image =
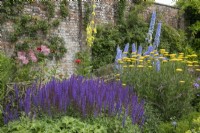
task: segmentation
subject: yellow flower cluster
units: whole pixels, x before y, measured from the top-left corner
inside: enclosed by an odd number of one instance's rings
[[[150,55],[145,55],[143,56],[139,54],[136,53],[138,52],[133,52],[131,53],[131,57],[123,57],[123,58],[118,60],[119,65],[120,63],[121,68],[125,69],[132,68],[139,69],[143,70],[143,68],[147,68],[150,70],[154,67],[152,64],[153,61],[154,63],[159,60],[159,61],[163,63],[167,63],[168,61],[173,62],[180,62],[184,63],[189,67],[193,67],[196,72],[200,72],[199,62],[195,60],[197,57],[197,55],[196,54],[188,55],[184,56],[184,53],[173,54],[169,54],[169,52],[166,52],[165,49],[160,49],[159,52],[156,50],[155,50],[151,52],[150,51]],[[175,68],[175,71],[179,73],[184,71],[183,70],[182,68],[181,68]],[[120,80],[120,76],[118,73],[116,76],[116,80]],[[186,81],[180,80],[179,83],[183,84]],[[123,53],[126,54],[128,53]],[[165,59],[167,58],[168,60]]]
[[[94,38],[95,40],[94,36],[97,32],[94,19],[95,17],[95,11],[96,5],[94,4],[94,0],[92,0],[93,2],[92,10],[93,8],[92,13],[92,17],[90,22],[87,26],[86,30],[87,36],[86,38],[87,44],[90,48],[93,44]]]

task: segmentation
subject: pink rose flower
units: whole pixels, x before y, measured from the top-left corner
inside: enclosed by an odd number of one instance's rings
[[[50,49],[46,46],[45,45],[41,45],[41,52],[43,52],[43,54],[47,56],[50,52]]]
[[[34,52],[31,50],[29,52],[30,59],[34,62],[37,62],[37,57],[36,57]]]

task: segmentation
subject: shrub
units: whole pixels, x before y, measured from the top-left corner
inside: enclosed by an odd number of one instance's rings
[[[173,133],[171,132],[179,133],[183,133],[195,127],[193,124],[193,120],[199,117],[200,115],[200,113],[198,112],[194,112],[190,113],[186,115],[185,115],[180,119],[177,121],[173,120],[175,121],[170,122],[163,122],[160,124],[158,130],[159,128],[158,132],[165,133]],[[173,122],[177,123],[176,124],[176,125],[177,126],[173,125]]]
[[[5,86],[10,80],[11,82],[11,75],[13,74],[14,66],[13,62],[10,58],[6,57],[3,53],[0,53],[0,101],[3,101],[2,100],[5,94]],[[0,102],[0,103],[1,105],[2,103]]]
[[[77,111],[85,117],[90,116],[97,116],[105,113],[111,116],[123,114],[124,122],[128,114],[131,118],[133,124],[137,123],[142,125],[144,121],[144,116],[143,118],[144,111],[143,107],[144,101],[139,102],[137,97],[133,91],[128,87],[124,87],[119,83],[110,83],[106,84],[101,80],[92,80],[94,79],[87,80],[80,76],[78,77],[72,76],[69,80],[57,81],[54,79],[49,82],[45,85],[41,87],[37,87],[36,84],[26,90],[24,95],[21,94],[16,86],[14,88],[15,92],[13,93],[16,95],[10,95],[7,103],[5,103],[4,110],[4,122],[7,123],[11,120],[15,119],[19,117],[19,111],[22,111],[26,113],[26,115],[37,113],[46,113],[50,115],[57,114],[64,112],[66,112],[70,109],[74,109],[74,111]]]
[[[92,68],[91,63],[90,51],[88,49],[77,53],[76,54],[76,58],[75,56],[76,60],[75,61],[76,65],[76,69],[75,73],[78,75],[83,75],[81,76],[89,77],[91,76],[91,72]]]
[[[58,118],[53,118],[45,117],[38,119],[31,119],[27,117],[21,117],[20,120],[10,122],[5,126],[0,129],[0,132],[5,132],[3,133],[12,132],[46,132],[51,133],[60,132],[64,132],[83,133],[108,133],[113,132],[122,133],[126,132],[127,133],[140,133],[140,129],[135,125],[132,125],[130,118],[126,126],[123,128],[120,121],[117,119],[106,118],[104,117],[93,120],[93,122],[89,122],[89,120],[83,121],[80,119],[67,116],[63,116]]]
[[[182,116],[186,112],[191,110],[191,106],[190,102],[191,102],[195,92],[195,89],[192,88],[192,83],[194,76],[190,74],[188,70],[193,71],[195,70],[198,65],[192,65],[198,62],[194,60],[197,55],[188,55],[193,61],[189,61],[184,57],[182,52],[177,56],[176,54],[172,54],[168,55],[168,53],[163,49],[160,50],[160,54],[155,50],[153,50],[153,46],[149,46],[148,50],[142,55],[142,48],[140,45],[138,52],[134,52],[136,49],[134,43],[132,48],[133,50],[131,58],[126,57],[128,53],[128,44],[127,44],[123,53],[118,47],[117,51],[116,62],[116,67],[118,71],[117,80],[121,80],[123,84],[130,85],[134,87],[139,96],[147,100],[151,105],[159,110],[161,116],[164,120],[168,120],[174,116],[178,118]],[[171,59],[168,62],[167,58],[169,55]],[[185,62],[189,63],[188,66]]]

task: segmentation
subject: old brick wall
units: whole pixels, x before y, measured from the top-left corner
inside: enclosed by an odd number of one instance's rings
[[[75,55],[80,49],[79,29],[79,21],[78,2],[76,1],[69,1],[69,16],[65,19],[63,19],[58,27],[58,28],[52,30],[50,34],[58,35],[59,36],[63,38],[65,42],[65,47],[67,48],[67,52],[64,57],[61,61],[58,69],[59,73],[67,73],[68,75],[72,75],[75,69],[75,62],[74,64]],[[178,18],[178,9],[173,7],[168,6],[155,3],[144,11],[143,15],[144,19],[148,20],[149,21],[152,11],[155,10],[158,12],[160,20],[161,20],[174,27],[175,28],[183,28],[184,24],[182,19]],[[96,22],[97,24],[108,23],[115,23],[115,10],[116,0],[98,0],[100,1],[96,1],[96,11],[95,9],[96,15]],[[3,25],[0,25],[0,49],[4,49],[6,50],[8,55],[11,55],[13,50],[13,46],[8,43],[6,35],[7,32],[12,31],[12,23],[7,23]],[[39,7],[32,5],[27,5],[25,8],[24,12],[30,14],[34,16],[38,16],[45,19],[46,17],[44,12]],[[58,14],[60,1],[55,1],[56,8],[56,12],[55,14]],[[48,64],[51,69],[51,66],[55,65],[55,62],[52,61],[48,63]],[[129,1],[127,5],[126,12],[130,11],[129,10],[130,3]],[[84,13],[84,1],[82,4],[83,10],[83,15]],[[55,15],[55,19],[60,16],[56,15]]]

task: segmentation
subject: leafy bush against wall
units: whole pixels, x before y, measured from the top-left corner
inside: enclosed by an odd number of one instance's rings
[[[78,75],[84,76],[87,77],[93,76],[91,74],[92,69],[91,62],[91,57],[89,49],[86,50],[82,51],[81,51],[77,53],[76,54],[76,60],[74,61],[76,64],[76,69],[75,73]]]
[[[188,34],[189,44],[197,53],[199,56],[200,58],[200,44],[199,46],[200,42],[200,11],[199,13],[200,7],[199,9],[200,5],[200,1],[198,0],[178,0],[177,5],[181,8],[184,13],[185,18],[187,26],[189,27],[186,29]]]
[[[144,49],[148,47],[146,40],[149,25],[141,18],[138,14],[142,12],[142,10],[149,4],[142,4],[140,5],[134,6],[134,7],[130,12],[124,23],[120,23],[119,25],[114,26],[110,24],[106,25],[101,25],[97,27],[97,33],[95,37],[94,44],[92,48],[92,64],[94,69],[96,69],[107,64],[113,63],[115,55],[116,49],[118,45],[122,47],[127,43],[131,43],[129,44],[136,43],[138,47],[140,44]],[[187,39],[185,35],[182,31],[178,31],[171,27],[163,23],[162,25],[159,48],[165,48],[167,51],[172,52],[184,52],[186,51],[191,54],[192,53],[190,47],[187,47]]]

